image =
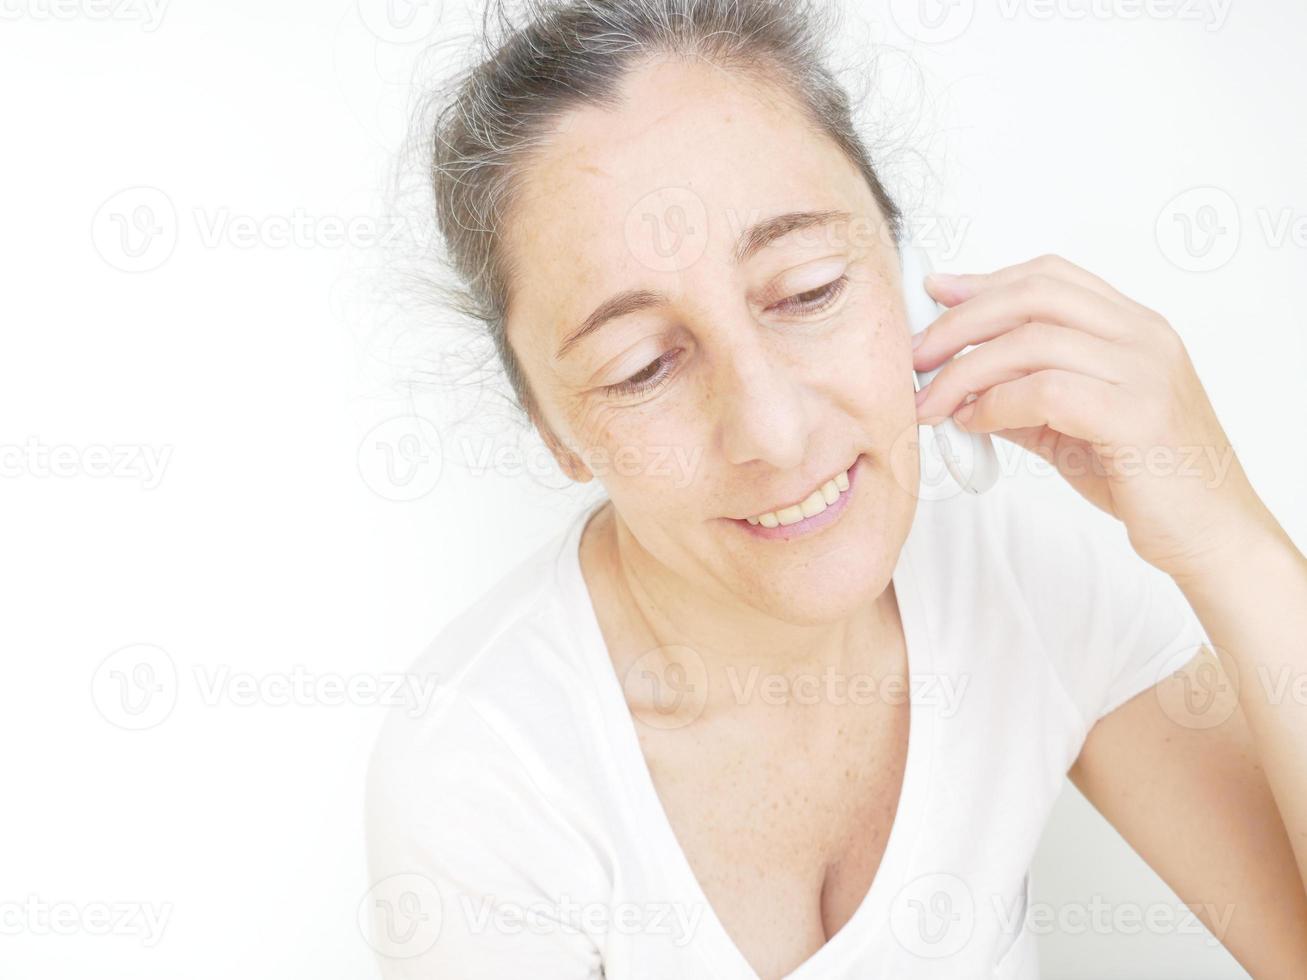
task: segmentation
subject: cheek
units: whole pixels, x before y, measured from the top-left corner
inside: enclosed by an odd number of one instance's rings
[[[616,501],[629,495],[646,498],[646,503],[631,507],[631,511],[657,511],[660,502],[676,509],[675,495],[693,491],[706,452],[707,396],[702,390],[685,388],[679,397],[657,399],[644,406],[615,407],[600,400],[576,407],[571,414],[573,431],[590,456],[586,463]]]
[[[843,331],[837,349],[827,352],[826,367],[853,414],[870,422],[883,422],[899,425],[907,415],[915,419],[910,342],[900,315],[891,307],[875,309],[859,315],[861,323],[870,325]]]

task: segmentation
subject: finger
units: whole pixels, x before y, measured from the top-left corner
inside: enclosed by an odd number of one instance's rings
[[[1120,347],[1077,330],[1054,324],[1030,321],[949,361],[917,395],[918,416],[921,421],[949,416],[969,393],[976,393],[1035,372],[1054,369],[1079,373],[1118,385],[1128,376],[1127,353]]]
[[[1043,425],[994,430],[991,434],[1011,442],[1038,456],[1048,462],[1052,462],[1052,450],[1051,445],[1058,437],[1058,433]]]
[[[1060,433],[1083,440],[1092,445],[1109,445],[1117,441],[1117,430],[1125,414],[1122,389],[1107,382],[1080,374],[1061,370],[1048,370],[1034,373],[990,388],[953,416],[955,422],[967,431],[985,432],[1042,425],[1046,425]]]
[[[1044,275],[1074,283],[1126,308],[1141,312],[1148,309],[1117,290],[1102,278],[1059,255],[1046,254],[1024,262],[1001,268],[989,273],[959,275],[930,281],[930,289],[935,298],[946,305],[951,306],[983,290],[1007,284],[1032,275]]]
[[[1112,501],[1110,490],[1096,472],[1098,468],[1091,461],[1094,456],[1092,449],[1083,441],[1066,436],[1047,426],[1037,426],[1024,428],[995,430],[992,435],[1018,445],[1052,465],[1080,494],[1109,515],[1117,516]]]
[[[1134,331],[1130,316],[1120,306],[1081,286],[1043,276],[1031,276],[982,292],[943,313],[919,335],[921,339],[913,354],[913,368],[919,371],[931,369],[966,346],[982,343],[1025,323],[1037,321],[1050,322],[1077,329],[1109,341],[1120,340]]]

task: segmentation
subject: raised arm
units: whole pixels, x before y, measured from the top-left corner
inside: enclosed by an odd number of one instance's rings
[[[1089,734],[1071,777],[1185,900],[1233,909],[1232,921],[1210,925],[1256,977],[1307,977],[1307,590],[1307,562],[1252,488],[1177,333],[1161,315],[1127,298],[1101,279],[1055,255],[992,272],[927,281],[934,296],[948,308],[921,336],[913,366],[924,371],[954,357],[918,396],[918,422],[951,416],[965,428],[1006,438],[1049,461],[1086,500],[1123,522],[1135,553],[1175,581],[1217,650],[1101,719]]]

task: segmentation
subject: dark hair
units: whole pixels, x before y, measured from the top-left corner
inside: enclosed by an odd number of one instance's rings
[[[525,23],[514,26],[501,0],[492,0],[483,19],[481,60],[460,74],[444,94],[430,133],[431,178],[437,225],[457,287],[450,293],[450,306],[480,322],[490,337],[519,406],[538,423],[537,405],[505,333],[513,272],[500,235],[533,150],[541,146],[560,115],[581,106],[615,107],[622,78],[646,59],[659,56],[702,58],[727,70],[737,71],[789,94],[820,132],[830,137],[864,177],[896,243],[901,235],[902,213],[885,190],[854,123],[849,96],[828,66],[828,43],[840,26],[840,7],[821,0],[524,0]]]

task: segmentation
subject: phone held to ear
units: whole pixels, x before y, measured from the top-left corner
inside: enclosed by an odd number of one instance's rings
[[[962,489],[973,494],[980,494],[995,484],[1001,470],[991,435],[961,430],[950,418],[932,426],[937,447],[947,470]],[[915,335],[926,329],[945,309],[926,292],[922,279],[932,270],[928,255],[917,246],[906,243],[900,250],[905,306],[911,334]],[[920,391],[949,361],[945,362],[934,369],[921,372],[913,371],[914,390]]]

